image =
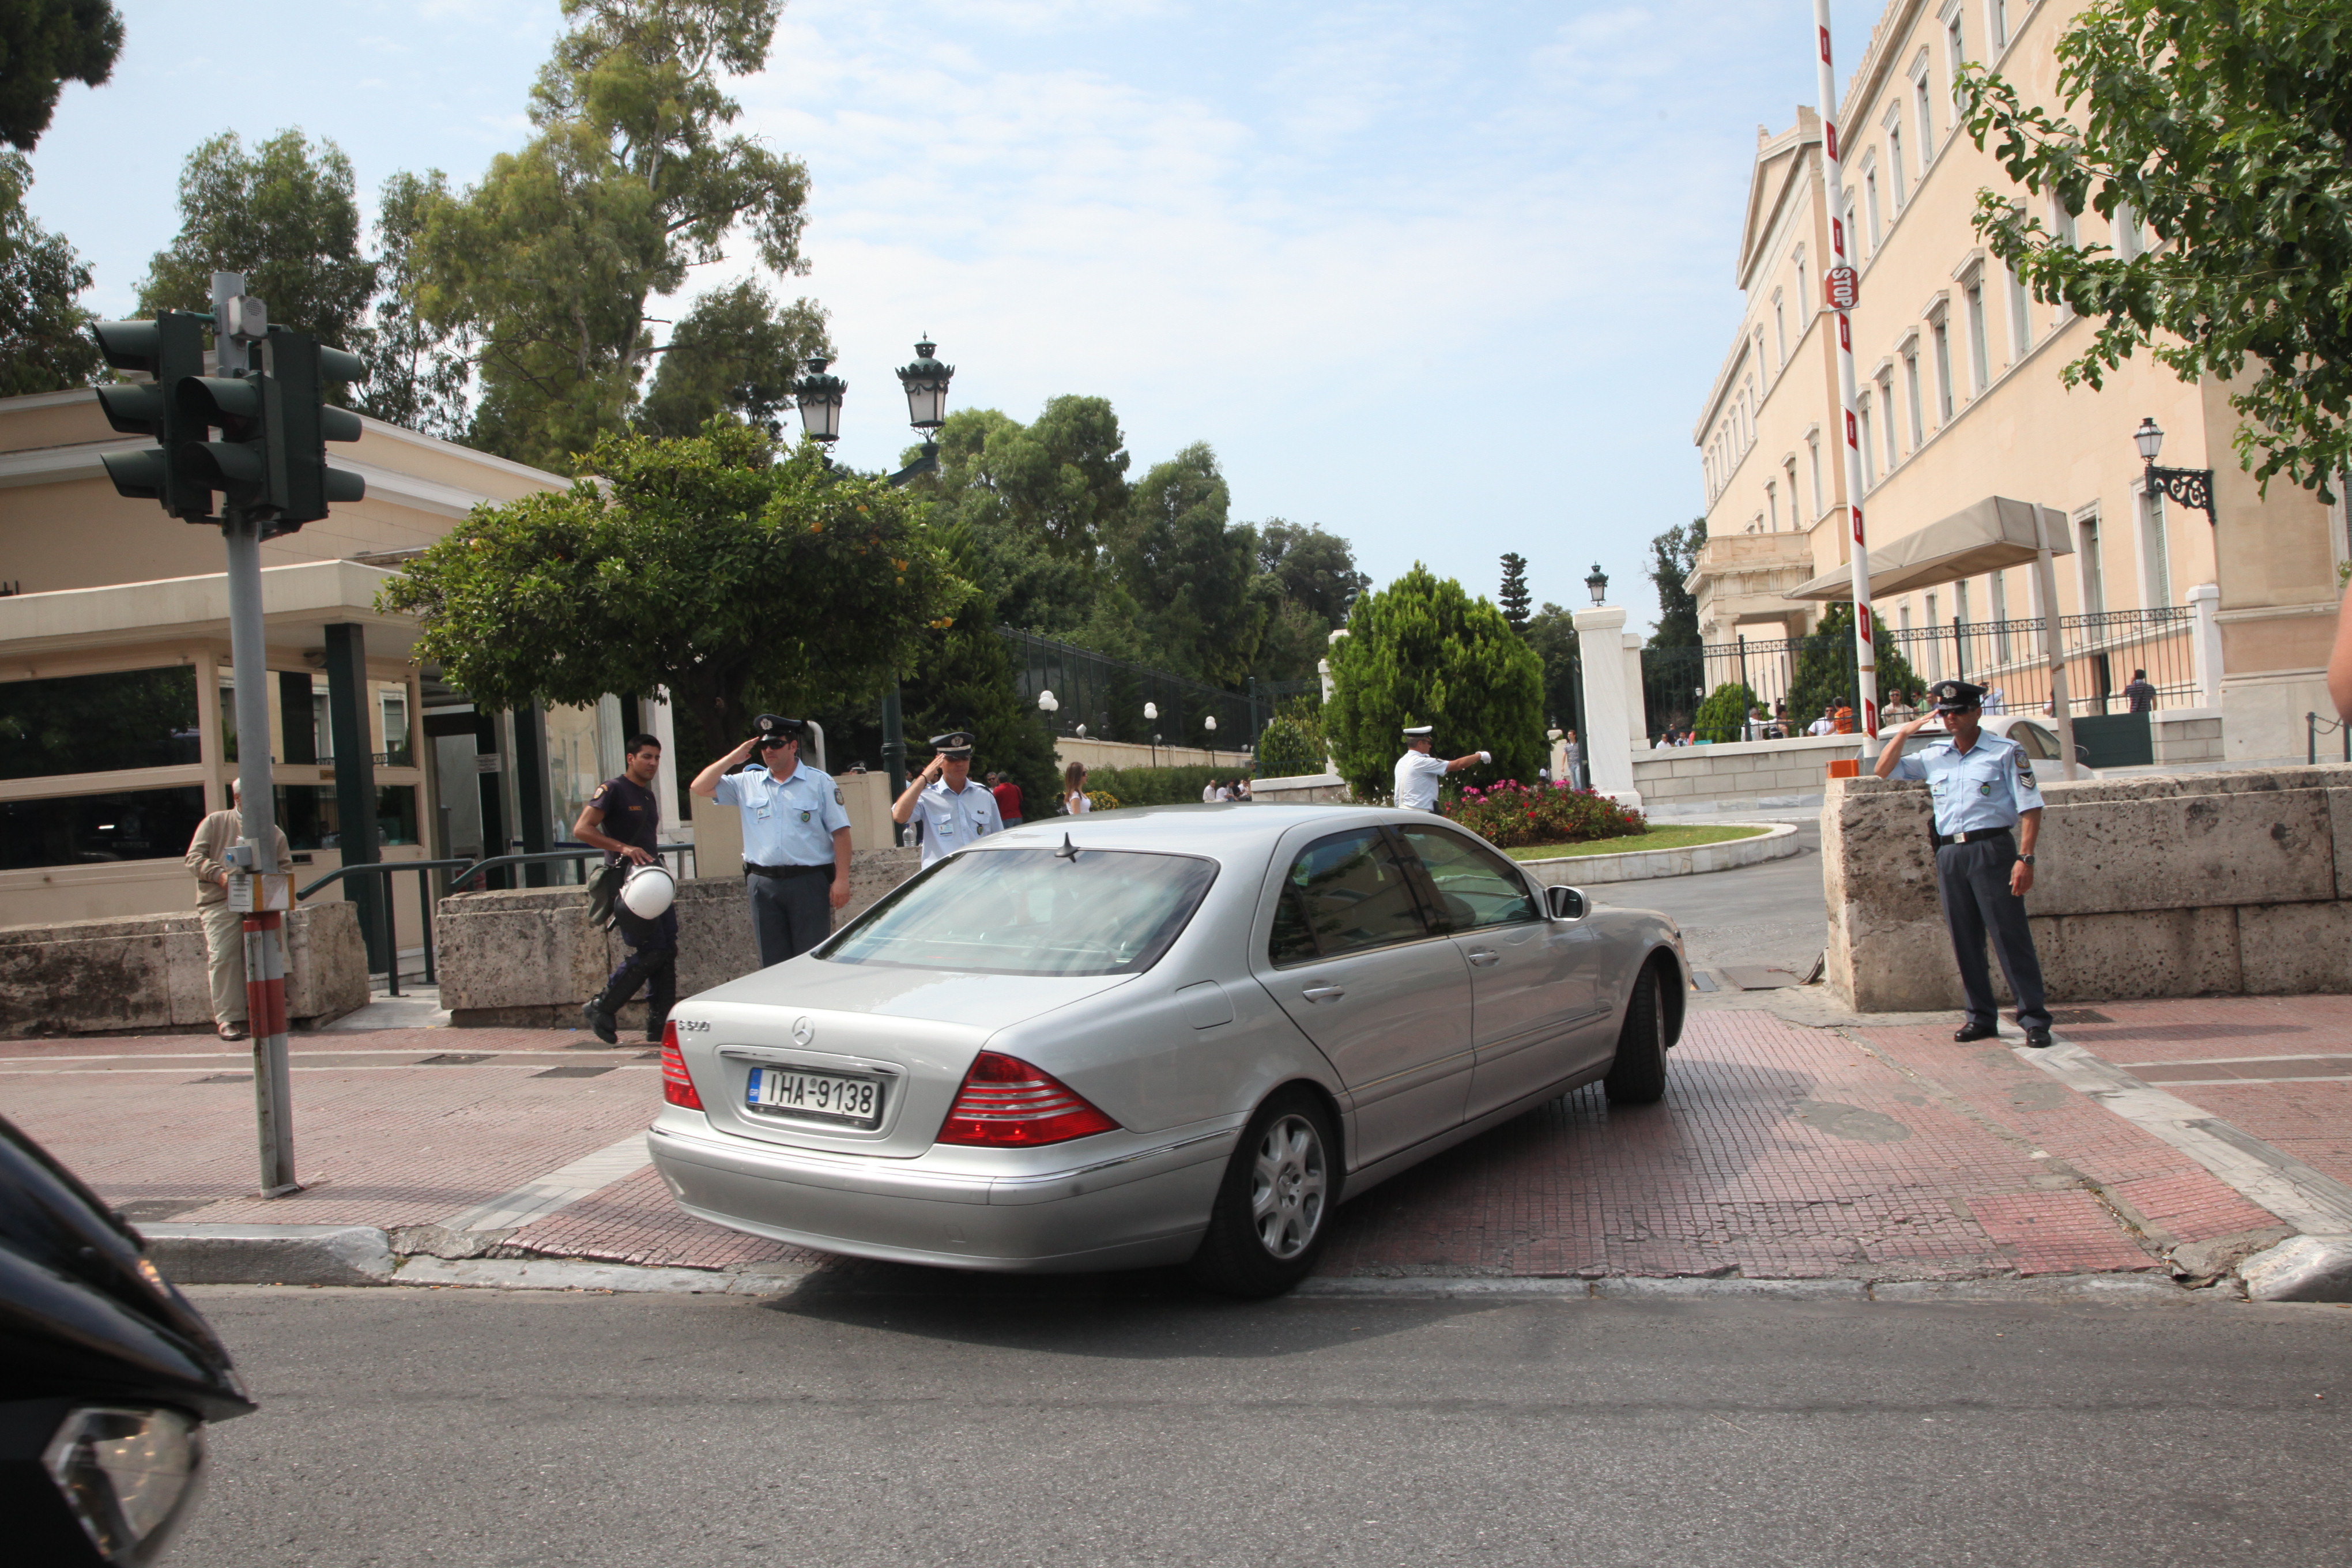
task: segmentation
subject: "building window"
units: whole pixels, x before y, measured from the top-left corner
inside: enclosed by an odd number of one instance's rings
[[[1861,454],[1864,490],[1874,485],[1872,426],[1872,403],[1870,394],[1864,393],[1857,399],[1858,443]]]
[[[1937,595],[1931,592],[1926,595],[1926,614],[1927,665],[1927,678],[1932,681],[1943,679],[1943,645],[1941,637],[1934,634],[1940,628]]]
[[[2094,510],[2077,520],[2078,551],[2082,610],[2086,615],[2104,614],[2104,587],[2099,519]]]
[[[0,778],[22,779],[199,763],[201,756],[194,670],[187,666],[0,682]]]
[[[1771,297],[1776,348],[1776,370],[1784,369],[1789,359],[1785,306],[1781,292],[1776,289]]]
[[[1800,246],[1793,255],[1796,296],[1801,315],[1801,321],[1809,320],[1814,307],[1808,282],[1806,251]]]
[[[1899,456],[1895,416],[1895,401],[1891,371],[1877,379],[1885,449],[1885,468],[1889,474],[1897,466]]]
[[[1986,0],[1988,33],[1990,50],[1995,54],[2006,47],[2010,40],[2007,0]]]
[[[2150,608],[2168,606],[2172,599],[2169,577],[2165,498],[2161,489],[2143,488],[2140,497],[2141,544],[2144,604]]]
[[[1958,92],[1960,68],[1966,60],[1962,0],[1951,0],[1943,15],[1947,59],[1948,80],[1952,84],[1955,128],[1960,123]]]
[[[1783,459],[1783,469],[1787,484],[1787,493],[1790,502],[1790,523],[1792,530],[1801,527],[1796,463],[1794,458],[1790,457]]]
[[[2111,221],[2112,225],[2115,255],[2122,261],[2130,262],[2145,252],[2141,227],[2135,210],[2126,203],[2119,202],[2115,208]]]
[[[2005,268],[2011,333],[2011,363],[2017,363],[2026,357],[2031,348],[2032,330],[2030,306],[2027,290],[2021,278],[2013,268]]]
[[[1919,140],[1918,156],[1921,177],[1925,178],[1932,161],[1936,143],[1933,132],[1929,63],[1928,51],[1922,49],[1912,72]]]
[[[1863,175],[1863,185],[1870,247],[1874,255],[1883,241],[1883,226],[1877,174],[1874,156],[1865,161]]]
[[[0,870],[183,858],[205,811],[202,785],[0,802]]]
[[[1918,359],[1916,352],[1904,353],[1903,360],[1907,402],[1908,425],[1911,449],[1916,452],[1924,442],[1925,435]]]
[[[405,691],[379,691],[379,699],[383,750],[381,758],[383,765],[391,766],[413,765],[410,745],[407,697]]]
[[[1780,531],[1779,494],[1776,483],[1768,482],[1766,488],[1768,531],[1776,532]]]
[[[1810,473],[1813,499],[1812,516],[1816,520],[1826,514],[1829,505],[1822,480],[1821,437],[1817,432],[1807,437]]]
[[[1979,275],[1970,279],[1964,291],[1969,330],[1972,395],[1980,395],[1990,384],[1989,338],[1984,304],[1982,280]]]
[[[1903,144],[1902,106],[1899,101],[1891,106],[1884,122],[1887,141],[1888,157],[1887,162],[1895,209],[1899,212],[1906,203],[1907,197]]]
[[[1946,318],[1940,316],[1930,324],[1934,353],[1938,427],[1948,425],[1954,416],[1955,403],[1950,359],[1948,323]],[[1969,291],[1971,301],[1975,300],[1977,290],[1972,289]]]
[[[1861,235],[1856,221],[1858,209],[1854,191],[1850,187],[1843,192],[1843,207],[1842,223],[1833,226],[1834,259],[1850,265],[1859,259]]]

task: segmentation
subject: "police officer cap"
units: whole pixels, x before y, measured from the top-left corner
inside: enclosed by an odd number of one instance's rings
[[[1936,711],[1942,712],[1962,710],[1980,707],[1985,692],[1985,688],[1960,680],[1944,680],[1931,685],[1929,691]]]
[[[975,739],[971,731],[959,730],[930,737],[929,743],[937,754],[944,758],[968,760],[971,757]]]
[[[754,739],[762,746],[803,739],[806,725],[803,721],[771,713],[762,713],[753,721]]]
[[[1423,725],[1404,728],[1402,732],[1405,738],[1419,738],[1429,737],[1433,734],[1433,725]]]

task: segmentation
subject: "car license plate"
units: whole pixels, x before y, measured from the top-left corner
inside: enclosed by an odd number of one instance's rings
[[[878,1126],[883,1108],[883,1085],[875,1079],[790,1068],[768,1067],[751,1069],[746,1096],[746,1108],[761,1113],[833,1121],[866,1128]]]

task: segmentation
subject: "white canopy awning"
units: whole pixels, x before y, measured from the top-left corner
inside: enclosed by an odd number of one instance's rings
[[[1960,580],[2035,560],[2042,541],[2035,523],[2038,510],[2053,555],[2072,552],[2066,513],[2005,497],[1990,497],[1869,552],[1871,593],[1874,598]],[[1843,564],[1789,591],[1789,598],[1819,601],[1852,599],[1851,566]]]

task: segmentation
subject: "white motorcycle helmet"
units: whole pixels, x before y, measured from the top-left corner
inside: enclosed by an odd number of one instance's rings
[[[645,920],[656,919],[670,909],[675,900],[676,881],[670,870],[659,862],[635,866],[628,874],[617,896],[619,903],[635,916]]]

